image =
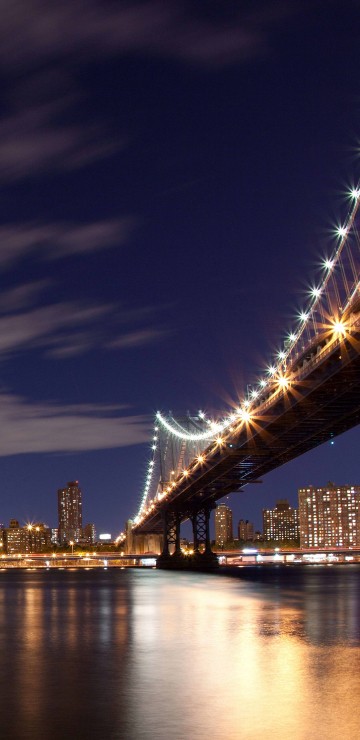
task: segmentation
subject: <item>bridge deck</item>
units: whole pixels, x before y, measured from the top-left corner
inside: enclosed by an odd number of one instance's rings
[[[162,511],[164,507],[179,514],[182,520],[186,519],[196,507],[200,507],[205,502],[212,503],[230,493],[240,491],[242,487],[257,480],[272,470],[353,427],[360,422],[360,330],[355,325],[351,335],[330,343],[320,351],[322,356],[299,361],[296,376],[287,389],[279,390],[259,405],[249,424],[243,424],[223,446],[212,444],[205,450],[206,462],[202,464],[194,461],[189,469],[189,475],[181,479],[172,493],[168,494],[165,500],[156,502],[141,523],[133,529],[137,533],[162,532]]]

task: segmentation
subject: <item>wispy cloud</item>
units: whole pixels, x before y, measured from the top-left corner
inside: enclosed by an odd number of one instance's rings
[[[115,448],[138,444],[148,441],[150,425],[149,420],[143,416],[123,415],[124,407],[114,405],[86,404],[63,405],[29,402],[21,397],[2,392],[0,396],[0,457],[5,456],[32,453],[78,452],[83,451]]]
[[[38,299],[42,292],[49,289],[51,285],[51,281],[47,280],[40,280],[21,284],[0,292],[0,314],[3,313],[9,315],[25,308],[33,306],[37,303]]]
[[[0,21],[0,65],[9,66],[27,65],[67,57],[70,61],[77,57],[86,58],[134,53],[151,54],[177,58],[201,64],[227,64],[234,61],[252,58],[267,49],[269,32],[290,16],[304,8],[304,2],[290,3],[278,0],[264,0],[257,3],[255,10],[239,3],[231,8],[224,7],[220,12],[200,4],[181,0],[136,0],[114,3],[101,0],[64,0],[60,3],[55,3],[50,0],[13,0],[11,4],[3,3]]]
[[[46,302],[46,297],[53,287],[53,282],[43,280],[25,284],[8,289],[0,294],[0,360],[7,360],[17,354],[35,350],[42,353],[48,358],[64,359],[79,356],[91,351],[107,351],[137,349],[159,342],[169,336],[169,331],[154,324],[156,309],[148,306],[127,308],[118,303],[87,303],[79,301]]]
[[[126,144],[123,132],[113,131],[110,122],[91,100],[85,116],[82,104],[86,98],[85,86],[80,93],[74,68],[82,69],[90,64],[131,55],[172,59],[199,67],[219,67],[251,60],[268,53],[274,31],[305,7],[296,0],[291,4],[282,0],[259,0],[255,9],[234,4],[232,8],[208,9],[205,5],[179,0],[132,0],[117,2],[102,0],[66,0],[12,0],[11,4],[0,0],[0,68],[7,82],[0,121],[0,183],[7,183],[53,172],[77,170],[118,152]]]
[[[0,317],[0,356],[5,357],[17,352],[32,348],[46,348],[54,342],[68,342],[70,329],[85,325],[94,327],[97,320],[101,319],[112,310],[112,306],[85,306],[74,303],[57,303],[10,315],[4,315]]]
[[[86,253],[122,245],[127,239],[136,222],[130,216],[118,219],[113,219],[84,224],[60,223],[45,223],[4,224],[0,226],[0,268],[11,266],[18,260],[36,251],[45,259],[55,259],[67,256]]]
[[[70,100],[66,97],[50,103],[37,103],[23,107],[0,119],[0,180],[5,181],[15,180],[47,171],[76,169],[112,153],[122,147],[122,142],[114,138],[97,124],[89,124],[85,121],[78,125],[70,125],[56,119],[58,115],[63,113]]]
[[[148,328],[126,333],[117,337],[107,344],[107,348],[114,349],[140,347],[156,342],[165,338],[170,333],[166,329]]]

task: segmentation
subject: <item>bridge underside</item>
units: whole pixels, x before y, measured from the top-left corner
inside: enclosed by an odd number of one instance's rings
[[[279,394],[277,399],[266,408],[266,404],[259,407],[259,415],[254,418],[228,441],[225,447],[209,447],[205,453],[207,462],[191,469],[189,477],[178,483],[176,490],[163,501],[157,502],[152,510],[134,531],[140,533],[163,533],[167,539],[171,527],[178,529],[181,521],[199,516],[207,516],[217,500],[261,478],[267,473],[359,424],[360,420],[360,334],[356,333],[337,344],[322,362],[309,367],[290,387]],[[203,538],[204,547],[208,549],[208,535]]]

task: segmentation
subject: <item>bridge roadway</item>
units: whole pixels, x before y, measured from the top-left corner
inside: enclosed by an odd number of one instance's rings
[[[318,335],[312,345],[299,355],[292,367],[287,369],[287,387],[274,384],[273,389],[257,401],[250,421],[239,423],[230,436],[227,432],[224,444],[213,442],[204,452],[205,463],[194,460],[188,468],[187,473],[176,480],[176,487],[161,500],[154,501],[144,517],[134,528],[135,533],[163,533],[165,542],[164,556],[168,558],[168,545],[174,542],[179,552],[179,522],[189,518],[193,520],[194,536],[195,543],[204,542],[209,552],[208,522],[209,512],[214,506],[216,501],[228,494],[241,491],[244,485],[256,482],[267,473],[357,425],[360,421],[360,314],[358,305],[348,318],[347,328],[344,334],[326,331]],[[193,518],[202,512],[204,516],[200,534]],[[177,529],[173,540],[170,532]]]

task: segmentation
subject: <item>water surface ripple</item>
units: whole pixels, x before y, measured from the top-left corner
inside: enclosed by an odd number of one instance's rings
[[[160,572],[146,569],[73,571],[0,571],[0,709],[1,737],[6,739],[135,740],[286,740],[358,740],[360,734],[358,703],[360,689],[360,565],[240,568],[234,576]]]

